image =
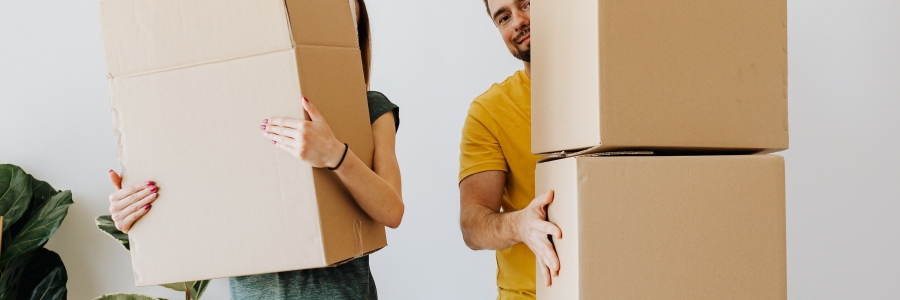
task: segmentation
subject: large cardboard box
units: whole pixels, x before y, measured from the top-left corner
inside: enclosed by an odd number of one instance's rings
[[[537,294],[539,300],[605,299],[665,299],[669,300],[726,299],[787,299],[784,165],[782,157],[770,155],[746,155],[742,156],[597,157],[570,158],[538,164],[536,172],[537,193],[555,190],[555,200],[549,207],[549,219],[562,229],[562,238],[553,241],[561,263],[559,275],[549,289],[538,283]]]
[[[140,286],[330,266],[386,246],[385,230],[362,211],[333,172],[313,168],[272,145],[260,132],[259,126],[265,117],[305,118],[301,94],[317,106],[339,140],[345,142],[370,167],[373,148],[359,47],[347,0],[101,0],[100,14],[120,163],[125,186],[145,180],[156,180],[161,192],[151,211],[129,232],[136,285]]]
[[[624,150],[668,150],[740,152],[771,152],[788,149],[787,76],[787,0],[686,0],[664,1],[636,0],[535,0],[532,12],[532,64],[533,86],[532,115],[533,128],[532,149],[534,153],[587,150],[593,152]]]

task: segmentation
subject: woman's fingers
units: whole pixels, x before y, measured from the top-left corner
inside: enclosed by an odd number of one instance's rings
[[[112,204],[112,207],[117,210],[124,210],[129,206],[148,196],[153,193],[155,193],[160,189],[156,186],[152,185],[150,186],[146,186],[142,189],[131,194]]]
[[[325,123],[324,117],[321,116],[321,115],[315,106],[305,97],[303,97],[304,101],[303,106],[305,110],[309,116],[311,121],[316,122],[321,122]]]
[[[299,148],[301,142],[297,140],[292,138],[276,134],[270,133],[266,133],[266,137],[275,142],[275,144],[282,144],[290,146],[294,148]]]
[[[307,122],[305,120],[301,120],[290,118],[282,118],[271,118],[263,120],[265,127],[282,127],[294,129],[298,129],[301,128],[303,122]]]
[[[111,170],[110,169],[109,174],[109,175],[111,182],[116,189],[116,190],[120,190],[122,188],[121,183],[121,178],[115,171]]]
[[[283,150],[296,157],[300,156],[299,155],[298,149],[294,147],[283,143],[275,142],[275,145]]]
[[[150,204],[158,198],[158,193],[152,192],[150,194],[131,204],[122,211],[129,214],[137,211]]]
[[[149,182],[137,183],[119,190],[110,195],[110,202],[113,203],[118,202],[127,197],[135,193],[148,188],[155,186],[155,183],[152,181],[147,181]]]
[[[260,129],[261,128],[264,132],[274,134],[280,135],[292,138],[296,138],[300,136],[300,131],[294,128],[281,126],[271,125],[261,125]]]
[[[135,222],[142,217],[151,209],[152,205],[148,204],[143,206],[138,210],[131,213],[124,218],[123,218],[121,222],[116,222],[116,227],[124,233],[128,233]]]

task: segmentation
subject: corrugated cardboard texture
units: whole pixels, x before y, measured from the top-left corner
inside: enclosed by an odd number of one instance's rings
[[[272,1],[200,0],[188,1],[102,0],[101,19],[110,77],[111,101],[125,186],[143,180],[155,180],[161,189],[153,208],[130,232],[136,284],[140,286],[321,267],[331,265],[386,246],[384,226],[373,221],[357,205],[339,179],[330,171],[314,169],[267,142],[258,128],[263,118],[275,116],[307,119],[301,104],[303,94],[318,107],[339,140],[347,143],[366,165],[372,166],[373,146],[360,55],[347,1],[286,0]]]
[[[597,0],[558,1],[542,0],[532,2],[533,51],[532,152],[537,153],[583,149],[601,145],[596,151],[676,149],[739,151],[776,151],[788,148],[787,101],[787,67],[786,0],[695,1]]]
[[[560,274],[550,289],[538,284],[537,293],[540,300],[567,299],[786,299],[785,191],[783,157],[768,155],[744,156],[640,157],[613,157],[571,158],[539,164],[536,173],[536,192],[554,189],[557,196],[549,208],[549,219],[562,229],[564,238],[554,241],[561,260]]]
[[[358,206],[333,171],[322,169],[317,169],[313,171],[317,178],[328,179],[316,181],[319,203],[325,249],[325,261],[330,265],[383,247],[387,244],[384,227],[373,220]],[[360,53],[358,48],[333,48],[310,46],[297,46],[297,53],[300,64],[300,77],[304,95],[311,99],[352,99],[360,97],[359,92],[366,89],[361,71]],[[369,117],[361,118],[348,118],[347,116],[368,116],[368,107],[364,105],[351,105],[338,101],[315,102],[326,120],[336,120],[340,122],[328,122],[333,132],[344,141],[372,141]],[[374,153],[374,146],[370,143],[361,147],[353,147],[354,153],[367,165],[371,167]],[[365,127],[369,130],[359,130]]]
[[[284,0],[191,0],[100,0],[101,25],[108,72],[112,78],[156,71],[291,49],[291,36],[286,13]]]

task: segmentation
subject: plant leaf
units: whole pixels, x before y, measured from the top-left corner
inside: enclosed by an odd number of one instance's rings
[[[10,227],[22,216],[27,209],[32,196],[32,190],[29,176],[20,168],[15,165],[4,164],[0,166],[0,215],[4,216],[3,228],[3,232],[7,232]]]
[[[38,284],[32,292],[30,300],[65,300],[67,295],[67,287],[66,289],[67,276],[66,271],[64,266],[61,265],[54,269],[40,282]]]
[[[27,175],[29,179],[32,192],[32,195],[27,209],[17,222],[14,223],[4,232],[5,238],[4,242],[8,245],[12,241],[11,239],[19,233],[25,225],[52,196],[60,192],[56,190],[46,182],[38,180],[31,175]]]
[[[51,197],[26,224],[18,234],[13,239],[11,243],[0,256],[0,265],[4,265],[15,257],[34,250],[45,244],[58,228],[68,212],[69,205],[73,204],[71,191],[63,191]]]
[[[104,295],[93,300],[168,300],[163,298],[155,298],[147,296],[135,294],[128,294],[121,293],[117,294]]]
[[[25,269],[19,283],[17,299],[62,299],[62,295],[66,295],[66,287],[67,275],[65,267],[61,259],[58,254],[45,248],[39,248],[31,253],[32,257]]]
[[[169,284],[159,285],[161,286],[168,289],[175,291],[181,292],[185,292],[185,283],[171,283],[173,284]]]
[[[210,282],[209,280],[203,280],[201,281],[188,282],[187,284],[190,288],[190,298],[194,300],[198,300],[203,294],[208,286]],[[172,290],[181,292],[185,292],[185,283],[173,283],[171,284],[166,284],[161,286]]]
[[[203,280],[201,281],[196,281],[191,287],[191,298],[194,300],[199,300],[200,298],[203,294],[208,286],[210,282],[209,280]]]
[[[15,299],[23,273],[32,259],[33,253],[26,253],[25,255],[21,255],[11,260],[8,264],[4,265],[2,275],[0,275],[0,299],[6,300],[7,299]]]
[[[100,216],[95,219],[95,222],[98,229],[115,239],[127,250],[130,250],[129,243],[129,239],[127,234],[120,231],[116,228],[115,224],[110,215],[103,215],[105,216]],[[183,286],[180,291],[184,291]]]

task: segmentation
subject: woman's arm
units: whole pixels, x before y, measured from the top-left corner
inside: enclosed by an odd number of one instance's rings
[[[374,147],[373,172],[350,150],[342,165],[335,172],[347,187],[362,209],[368,213],[372,218],[390,228],[396,228],[400,225],[405,208],[402,201],[400,168],[395,153],[395,144],[396,128],[394,122],[393,112],[388,112],[380,117],[372,124]]]
[[[349,149],[343,162],[335,172],[343,182],[362,209],[375,220],[391,228],[396,228],[400,225],[404,211],[404,206],[401,196],[401,183],[399,167],[395,153],[395,126],[392,112],[379,117],[372,125],[375,150],[373,163],[374,171],[369,168]],[[310,117],[311,121],[283,118],[274,118],[266,119],[261,127],[268,138],[277,146],[315,167],[321,168],[338,166],[346,146],[335,138],[327,123],[318,112],[314,105],[304,98],[303,105]]]

